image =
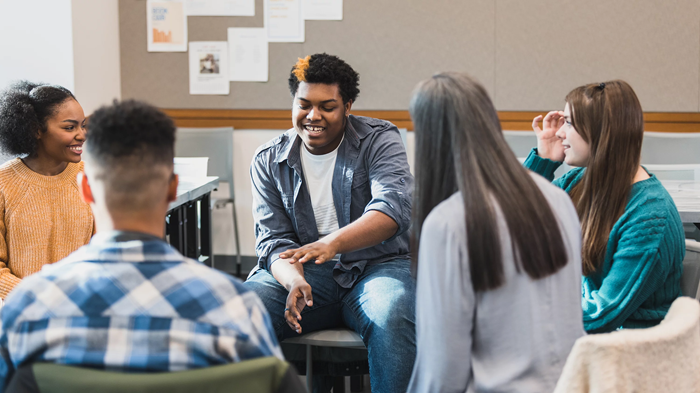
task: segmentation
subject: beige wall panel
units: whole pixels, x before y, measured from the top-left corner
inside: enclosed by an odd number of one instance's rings
[[[302,55],[302,44],[269,44],[270,61],[269,65],[270,79],[268,83],[246,82],[231,82],[231,93],[227,96],[189,95],[189,82],[188,53],[148,53],[146,46],[146,0],[119,0],[120,18],[122,97],[127,98],[142,99],[164,108],[221,109],[285,109],[290,107],[291,100],[286,81],[289,70],[298,57]],[[263,21],[262,0],[256,0],[256,17],[188,17],[188,41],[227,41],[227,27],[262,27]]]
[[[499,110],[546,110],[563,108],[564,97],[572,89],[581,84],[619,78],[628,81],[636,91],[645,111],[664,111],[668,112],[699,111],[700,37],[700,1],[696,0],[599,0],[585,1],[563,0],[498,0],[496,8],[496,105]]]
[[[408,108],[411,93],[418,82],[440,71],[468,71],[492,93],[494,85],[494,20],[495,3],[490,0],[463,1],[445,0],[422,1],[412,0],[407,1],[345,0],[344,5],[344,18],[343,22],[319,21],[307,21],[304,51],[308,54],[323,52],[336,54],[353,66],[360,74],[360,96],[354,108],[359,109],[386,110],[403,110]]]
[[[454,70],[469,72],[482,82],[490,92],[494,92],[494,71],[495,3],[490,0],[477,0],[466,2],[439,0],[429,2],[413,0],[405,1],[348,0],[344,2],[344,21],[306,21],[306,43],[270,43],[270,80],[266,83],[232,83],[230,96],[189,96],[187,53],[147,53],[146,48],[146,2],[142,0],[120,0],[120,17],[122,96],[126,98],[140,98],[166,108],[269,109],[287,109],[292,103],[287,86],[287,76],[297,58],[319,52],[338,54],[361,74],[361,94],[355,109],[407,110],[411,92],[417,82],[439,71]],[[227,40],[227,27],[262,27],[262,0],[256,0],[256,17],[189,17],[189,41],[214,40]]]

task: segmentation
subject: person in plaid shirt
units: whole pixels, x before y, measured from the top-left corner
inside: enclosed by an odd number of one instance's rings
[[[0,359],[0,392],[20,366],[35,362],[51,362],[113,370],[172,371],[203,367],[267,356],[283,357],[266,309],[255,293],[245,288],[240,281],[183,256],[162,239],[168,204],[176,198],[178,179],[173,170],[175,127],[167,116],[151,106],[135,101],[124,101],[98,110],[90,117],[89,140],[85,145],[85,172],[79,175],[78,183],[81,195],[91,205],[98,232],[88,244],[64,259],[23,280],[9,295],[1,312]]]

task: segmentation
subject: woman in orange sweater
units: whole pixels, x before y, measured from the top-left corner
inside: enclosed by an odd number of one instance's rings
[[[82,108],[70,91],[60,86],[34,84],[24,80],[12,85],[0,94],[0,146],[5,153],[21,157],[9,161],[0,166],[0,298],[4,299],[11,290],[25,277],[40,270],[43,265],[58,261],[88,242],[94,231],[94,221],[89,206],[80,199],[77,183],[77,175],[84,168],[81,160],[82,146],[86,137],[86,120]]]

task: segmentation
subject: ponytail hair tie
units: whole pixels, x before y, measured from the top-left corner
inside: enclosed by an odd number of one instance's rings
[[[606,85],[605,84],[604,82],[603,82],[599,84],[599,88],[602,90],[604,89]]]
[[[28,94],[29,98],[33,100],[38,98],[38,94],[41,92],[43,87],[47,85],[38,85],[34,87],[28,92]]]

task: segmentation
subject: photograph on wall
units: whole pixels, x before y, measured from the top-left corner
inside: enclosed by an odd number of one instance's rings
[[[218,53],[200,53],[200,74],[220,74],[220,57]]]
[[[255,16],[255,0],[185,0],[185,9],[188,16]]]
[[[305,24],[303,10],[302,0],[264,0],[264,25],[267,30],[268,42],[305,42]]]
[[[228,95],[230,91],[230,84],[228,74],[228,46],[226,41],[213,41],[209,42],[189,42],[190,95]]]
[[[148,41],[147,48],[149,52],[187,52],[187,21],[183,2],[179,0],[147,0],[147,37]]]

